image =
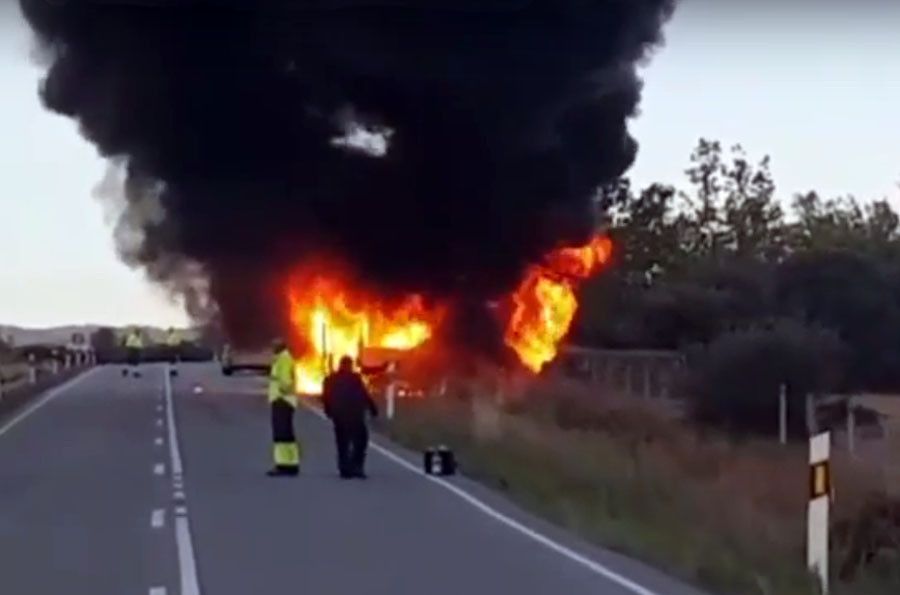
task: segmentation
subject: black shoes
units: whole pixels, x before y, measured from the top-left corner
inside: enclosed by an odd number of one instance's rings
[[[367,474],[363,471],[356,471],[354,472],[340,472],[340,479],[368,479]]]
[[[299,468],[292,469],[288,469],[275,467],[266,472],[267,477],[297,477],[299,474]]]

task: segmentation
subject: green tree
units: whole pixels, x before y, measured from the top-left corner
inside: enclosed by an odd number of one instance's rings
[[[685,243],[685,247],[692,255],[716,257],[725,241],[722,220],[722,192],[724,185],[723,178],[722,148],[720,142],[701,139],[690,157],[691,165],[686,171],[688,179],[694,189],[694,193],[682,193],[681,196],[686,207],[687,222],[682,239]]]
[[[795,254],[778,269],[776,281],[779,305],[783,313],[796,319],[835,331],[847,348],[845,355],[848,387],[853,388],[897,385],[900,381],[900,286],[895,269],[890,271],[876,255],[846,248],[811,249]]]
[[[723,223],[727,246],[741,258],[778,259],[782,254],[783,211],[775,199],[775,184],[771,174],[769,157],[765,157],[755,166],[748,161],[742,147],[738,145],[733,149],[732,160],[722,168],[724,200],[723,205]]]
[[[719,338],[756,332],[780,321],[795,325],[788,335],[799,336],[807,331],[831,333],[843,347],[837,369],[846,370],[844,389],[900,388],[900,217],[886,200],[862,204],[852,197],[824,198],[814,191],[795,196],[788,209],[781,208],[768,157],[753,162],[739,145],[724,152],[720,143],[702,138],[690,157],[687,191],[657,183],[636,191],[627,179],[618,180],[598,192],[597,205],[617,245],[614,268],[585,287],[576,334],[578,339],[616,347],[684,349],[691,345],[712,346],[708,355],[726,345]],[[777,357],[764,351],[753,355],[755,362]],[[792,341],[792,349],[802,351],[803,341]]]

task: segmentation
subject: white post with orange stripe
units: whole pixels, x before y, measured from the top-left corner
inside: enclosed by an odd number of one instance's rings
[[[810,437],[810,496],[808,508],[808,532],[807,555],[809,569],[819,580],[821,591],[824,595],[829,593],[829,512],[831,492],[831,479],[830,458],[831,436],[829,431]]]

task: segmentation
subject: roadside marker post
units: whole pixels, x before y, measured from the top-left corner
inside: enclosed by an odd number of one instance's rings
[[[391,420],[395,417],[396,403],[396,384],[392,382],[388,385],[386,397],[386,419]]]
[[[780,444],[785,445],[787,444],[787,386],[782,383],[779,388],[779,438]]]
[[[846,421],[847,425],[846,429],[847,437],[847,447],[851,456],[855,456],[855,443],[856,425],[854,397],[852,395],[847,397],[846,406]]]
[[[830,431],[810,437],[810,492],[808,508],[808,526],[807,553],[808,569],[818,578],[822,594],[827,595],[829,591],[829,512],[831,492],[831,475],[830,460],[831,438]]]
[[[35,362],[35,357],[33,353],[28,355],[29,367],[29,383],[33,385],[37,383],[37,368]]]

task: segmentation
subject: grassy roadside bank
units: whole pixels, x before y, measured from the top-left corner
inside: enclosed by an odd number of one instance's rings
[[[29,404],[33,400],[48,390],[76,376],[87,369],[87,367],[75,367],[60,371],[56,374],[47,373],[39,375],[36,384],[20,383],[14,388],[4,392],[0,404],[0,426]]]
[[[596,543],[646,561],[692,583],[721,594],[807,595],[816,592],[804,569],[805,514],[807,481],[805,449],[801,446],[784,449],[766,443],[736,443],[700,434],[657,412],[628,405],[599,404],[560,387],[546,387],[500,407],[490,400],[456,397],[402,403],[397,418],[386,429],[391,438],[415,450],[443,442],[456,450],[465,474],[500,491],[525,508]],[[877,479],[850,467],[839,467],[837,516],[853,515],[870,492],[879,490]],[[835,586],[834,594],[883,595],[900,592],[900,565],[890,578],[893,560],[886,560],[851,583]]]

